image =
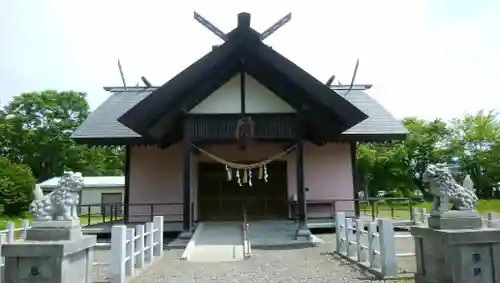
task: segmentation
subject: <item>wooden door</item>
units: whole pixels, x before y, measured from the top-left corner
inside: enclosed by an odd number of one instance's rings
[[[275,162],[267,166],[269,177],[267,183],[263,180],[258,180],[258,170],[253,171],[253,187],[246,184],[240,187],[233,173],[232,181],[228,181],[224,165],[213,163],[199,163],[198,205],[199,217],[200,221],[242,220],[243,216],[243,209],[245,209],[249,219],[264,219],[287,218],[288,214],[287,179],[286,162]]]

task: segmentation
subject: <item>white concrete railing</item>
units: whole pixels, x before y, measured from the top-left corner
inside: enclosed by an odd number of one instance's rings
[[[2,244],[7,243],[11,243],[15,241],[16,239],[16,232],[20,232],[19,238],[24,239],[26,235],[26,231],[30,228],[30,224],[28,220],[24,219],[21,223],[21,227],[15,227],[15,223],[13,222],[7,222],[6,225],[6,229],[0,230],[0,283],[3,282],[3,278],[4,270],[5,260],[1,255],[1,248]]]
[[[20,232],[21,234],[19,238],[24,239],[26,235],[26,231],[31,228],[29,220],[23,219],[21,222],[21,227],[15,227],[15,223],[13,222],[7,222],[6,225],[6,229],[2,230],[0,230],[0,235],[6,235],[6,242],[9,243],[14,242],[16,238],[15,235],[16,232]]]
[[[336,220],[336,248],[334,252],[351,261],[356,263],[372,272],[380,278],[384,279],[393,277],[397,275],[397,258],[402,257],[411,257],[415,256],[415,252],[397,253],[395,242],[398,239],[414,239],[410,233],[401,234],[394,231],[394,222],[390,219],[379,219],[374,222],[367,223],[368,231],[365,230],[365,223],[359,219],[347,218],[343,212],[338,212],[335,214]],[[413,225],[426,225],[429,215],[424,207],[420,211],[416,207],[412,211]],[[500,229],[500,220],[494,219],[493,213],[489,212],[487,218],[486,228]]]
[[[375,222],[368,223],[368,231],[364,229],[365,225],[364,221],[360,219],[347,218],[344,212],[335,212],[336,236],[336,246],[335,253],[350,261],[355,262],[380,277],[385,277],[396,276],[397,268],[395,257],[395,248],[393,235],[394,231],[393,221],[386,219],[380,219]]]
[[[426,208],[421,208],[420,212],[417,208],[413,208],[412,213],[413,224],[416,225],[427,225],[427,221],[430,216],[431,215],[427,212]],[[486,228],[500,228],[500,220],[496,219],[494,219],[494,215],[491,211],[487,214],[486,223]]]
[[[427,224],[428,217],[431,215],[428,213],[426,208],[422,208],[421,207],[420,212],[418,208],[413,208],[411,212],[412,216],[411,215],[412,220],[412,224],[415,225],[421,224],[423,225]]]
[[[496,219],[494,219],[494,217],[493,213],[489,212],[487,216],[487,228],[491,228],[500,229],[500,220]]]
[[[95,246],[99,247],[110,248],[110,262],[94,262],[93,266],[109,265],[109,276],[110,283],[124,283],[128,277],[134,276],[136,268],[140,269],[153,262],[155,257],[161,258],[163,255],[163,225],[164,221],[163,216],[154,216],[153,221],[142,225],[138,225],[134,228],[128,228],[124,225],[114,225],[111,229],[111,243],[99,243]]]

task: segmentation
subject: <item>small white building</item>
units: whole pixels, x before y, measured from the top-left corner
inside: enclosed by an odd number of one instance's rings
[[[82,214],[89,214],[89,210],[91,215],[101,215],[104,213],[106,215],[111,215],[111,211],[103,211],[103,210],[111,210],[111,206],[105,204],[121,204],[124,200],[125,176],[92,176],[90,177],[84,177],[84,187],[80,194],[80,205],[79,212]],[[50,193],[57,185],[61,177],[55,177],[38,184],[37,184],[45,194]],[[121,206],[119,206],[118,211],[122,210]]]

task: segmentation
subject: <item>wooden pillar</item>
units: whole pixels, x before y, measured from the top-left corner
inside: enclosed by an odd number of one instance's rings
[[[192,215],[191,214],[191,155],[192,149],[190,143],[190,136],[189,123],[188,119],[184,119],[184,141],[183,158],[183,232],[190,234],[192,221],[191,220]]]
[[[360,216],[360,212],[359,191],[359,176],[357,168],[357,160],[356,156],[357,150],[357,142],[352,142],[351,141],[350,146],[351,167],[352,173],[353,183],[353,187],[354,199],[357,199],[354,202],[355,213],[358,218]]]
[[[125,154],[124,175],[125,179],[124,190],[124,198],[123,213],[124,221],[125,223],[129,223],[130,219],[130,175],[131,153],[131,145],[126,145],[125,148]]]
[[[308,239],[311,235],[307,225],[306,207],[307,205],[305,192],[304,179],[303,149],[303,143],[304,137],[302,119],[302,113],[299,113],[297,129],[296,150],[296,180],[297,190],[298,212],[298,222],[297,239]]]
[[[297,193],[298,209],[298,213],[299,227],[306,222],[306,200],[304,184],[303,151],[303,142],[301,138],[298,138],[296,145],[296,173]]]

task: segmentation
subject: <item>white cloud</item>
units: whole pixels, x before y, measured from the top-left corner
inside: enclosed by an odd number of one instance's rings
[[[434,2],[420,0],[410,1],[261,1],[178,1],[174,4],[169,1],[57,1],[48,1],[25,18],[21,16],[7,20],[9,25],[23,31],[8,35],[9,45],[1,47],[9,63],[4,71],[0,66],[0,76],[9,77],[10,87],[3,88],[2,101],[7,90],[17,92],[47,88],[72,88],[89,92],[89,97],[92,107],[96,107],[108,95],[100,89],[104,85],[121,85],[115,59],[121,58],[129,84],[135,84],[143,75],[156,84],[163,83],[209,51],[220,40],[192,19],[194,9],[227,32],[236,26],[236,13],[246,11],[252,13],[252,28],[262,31],[291,10],[293,20],[265,42],[324,82],[334,72],[344,84],[350,81],[356,58],[361,58],[357,82],[374,84],[371,94],[398,117],[414,115],[424,118],[442,117],[447,118],[482,109],[500,109],[500,96],[496,95],[500,82],[500,36],[494,34],[500,18],[499,5],[482,10],[467,18],[437,21],[431,17]],[[455,9],[450,4],[449,14]]]

